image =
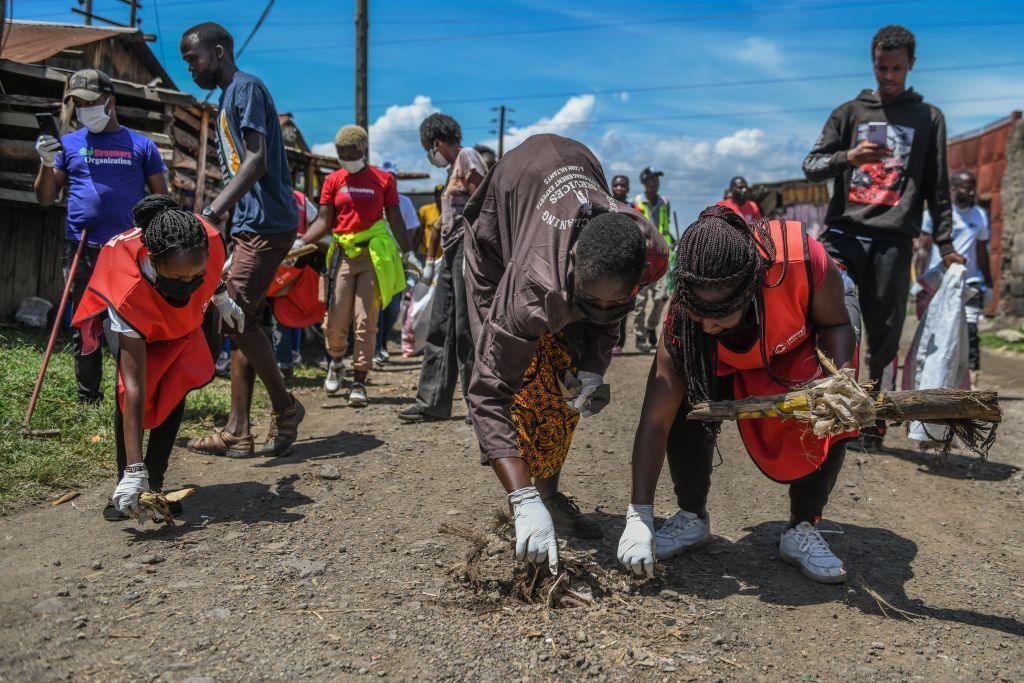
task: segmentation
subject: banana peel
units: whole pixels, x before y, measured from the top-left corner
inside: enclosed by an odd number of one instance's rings
[[[180,501],[195,492],[195,488],[186,488],[166,493],[142,492],[139,497],[139,505],[143,512],[139,517],[140,522],[146,519],[152,519],[156,522],[164,522],[170,526],[174,526],[173,516],[169,508],[169,504]]]

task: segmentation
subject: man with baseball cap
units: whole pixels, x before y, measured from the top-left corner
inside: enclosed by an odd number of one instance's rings
[[[668,286],[670,275],[666,275],[658,281],[642,290],[637,297],[634,321],[635,343],[638,351],[646,352],[657,347],[657,331],[661,323],[661,313],[669,295]],[[639,178],[645,192],[636,195],[633,204],[634,208],[656,227],[666,242],[671,253],[674,240],[671,230],[671,211],[669,202],[659,194],[660,184],[660,177],[664,175],[662,171],[646,167],[641,172]]]
[[[62,258],[65,278],[72,278],[71,305],[76,308],[92,274],[101,246],[116,235],[133,227],[132,207],[147,194],[168,194],[165,165],[155,144],[143,135],[119,124],[116,113],[115,90],[110,78],[100,70],[86,69],[71,75],[63,106],[73,106],[80,128],[58,138],[46,133],[38,136],[35,147],[42,162],[34,183],[37,200],[43,206],[52,204],[66,185],[67,191],[67,216]],[[92,404],[101,401],[102,357],[98,350],[83,356],[81,332],[77,328],[72,331],[79,401]],[[84,239],[85,243],[76,271],[71,274],[70,266],[79,244]]]

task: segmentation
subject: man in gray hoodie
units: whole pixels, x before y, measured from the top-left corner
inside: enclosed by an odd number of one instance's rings
[[[876,386],[894,387],[895,377],[892,368],[898,352],[911,280],[913,241],[920,233],[923,209],[926,202],[934,227],[933,240],[947,266],[955,262],[964,263],[952,245],[952,213],[946,159],[946,128],[943,113],[905,85],[915,59],[915,37],[903,26],[892,25],[881,28],[874,36],[871,51],[877,90],[865,90],[833,111],[802,167],[809,181],[834,180],[833,192],[825,217],[826,230],[821,240],[857,286],[866,339],[869,376]],[[880,449],[886,426],[881,420],[876,428],[861,430],[864,448]]]

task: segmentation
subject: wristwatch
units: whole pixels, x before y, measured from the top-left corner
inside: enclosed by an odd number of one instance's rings
[[[206,220],[211,222],[215,222],[218,220],[218,216],[211,206],[208,206],[202,210],[201,215]]]

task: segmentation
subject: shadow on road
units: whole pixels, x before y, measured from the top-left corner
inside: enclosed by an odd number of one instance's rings
[[[838,532],[824,534],[836,554],[843,558],[851,578],[847,584],[831,585],[817,584],[803,577],[796,568],[783,563],[778,557],[778,540],[786,525],[781,522],[766,522],[746,529],[747,535],[734,542],[718,536],[708,547],[664,562],[668,570],[664,578],[665,586],[681,593],[705,599],[723,599],[733,595],[754,595],[765,603],[795,607],[829,603],[847,603],[867,614],[885,616],[884,608],[855,580],[858,576],[864,584],[896,608],[924,617],[996,630],[1015,635],[1024,635],[1024,624],[1013,618],[988,614],[972,609],[936,607],[906,596],[905,585],[913,576],[912,563],[918,551],[915,543],[886,529],[848,525],[841,526],[825,521],[821,528]]]
[[[925,467],[919,471],[931,475],[954,479],[974,479],[984,481],[1006,481],[1021,469],[1016,466],[987,460],[982,461],[978,457],[952,453],[947,457],[916,451],[911,449],[886,447],[882,455],[890,455],[902,460]]]
[[[343,431],[331,436],[306,439],[301,439],[294,444],[291,451],[285,456],[269,459],[255,466],[264,468],[293,464],[303,461],[333,458],[342,458],[355,456],[382,446],[385,442],[371,434]]]
[[[140,528],[128,523],[123,530],[137,540],[159,540],[177,542],[183,537],[212,525],[228,522],[288,524],[304,519],[304,515],[291,510],[314,502],[311,498],[295,490],[294,485],[300,475],[293,474],[280,478],[272,485],[252,481],[204,486],[192,483],[184,486],[196,488],[196,493],[183,501],[184,513],[176,521],[176,526],[154,526],[148,523]]]

